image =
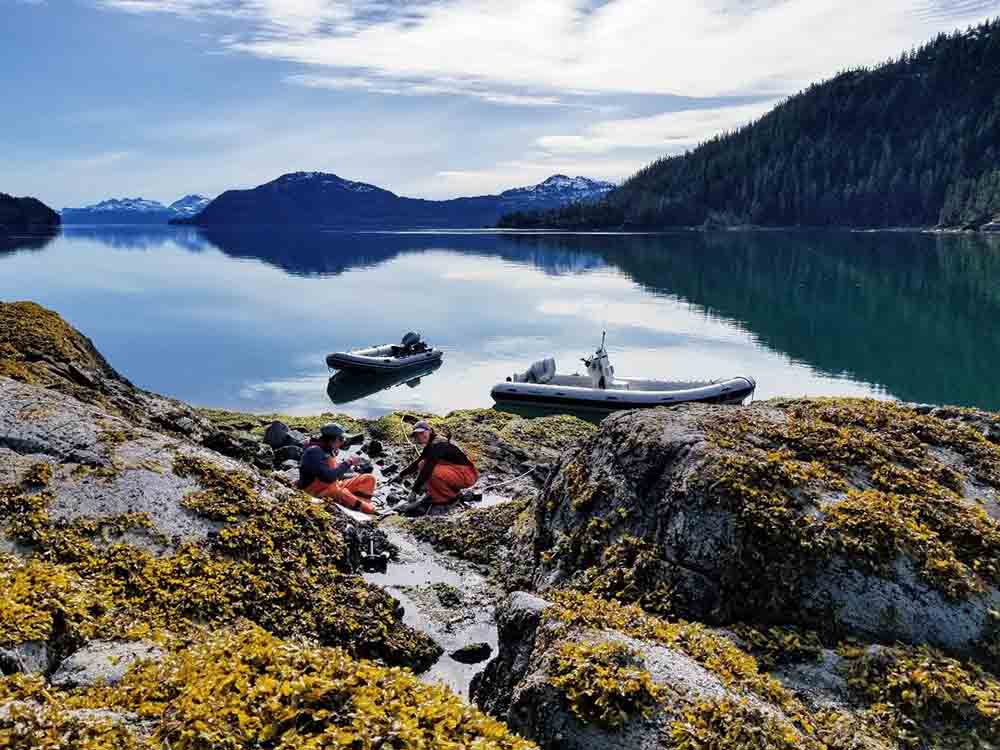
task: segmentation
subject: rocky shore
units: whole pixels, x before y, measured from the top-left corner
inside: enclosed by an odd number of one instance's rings
[[[307,419],[200,410],[133,386],[55,313],[25,301],[0,308],[0,748],[662,748],[698,749],[996,747],[1000,741],[1000,416],[968,409],[919,407],[863,400],[775,400],[746,408],[698,407],[613,414],[598,427],[566,416],[529,420],[489,409],[447,415],[397,414],[369,421],[326,414]],[[379,477],[410,459],[406,422],[429,417],[475,458],[489,492],[444,516],[370,524],[314,501],[294,488],[297,442],[334,418],[354,432]],[[365,573],[361,555],[374,549],[390,555],[387,573]],[[383,484],[376,505],[393,500]]]

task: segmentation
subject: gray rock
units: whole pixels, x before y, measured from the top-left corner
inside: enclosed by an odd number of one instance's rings
[[[384,447],[382,441],[375,439],[373,439],[363,447],[363,452],[371,458],[374,459],[381,457],[384,453]]]
[[[106,452],[98,443],[97,418],[105,415],[97,409],[42,388],[0,378],[0,444],[18,453],[44,454],[62,461],[105,467],[109,462]]]
[[[65,659],[50,679],[51,683],[59,688],[91,687],[99,683],[114,685],[121,681],[130,667],[138,661],[158,661],[165,655],[155,644],[148,642],[95,641],[88,644]]]
[[[285,445],[295,445],[301,448],[309,441],[309,436],[304,432],[294,429],[290,429],[286,440]]]
[[[227,471],[241,472],[253,478],[263,499],[278,503],[289,490],[265,478],[249,466],[190,443],[186,445],[162,433],[145,429],[68,396],[35,386],[0,378],[0,450],[22,457],[26,463],[54,459],[59,465],[47,490],[53,494],[48,510],[53,520],[60,521],[144,512],[151,519],[155,532],[169,540],[192,541],[203,540],[222,525],[185,509],[181,503],[187,494],[200,488],[195,478],[177,476],[172,466],[179,455],[194,455]],[[129,540],[158,554],[163,551],[162,541],[137,534]],[[0,466],[0,481],[8,480],[9,461]],[[256,443],[255,447],[270,452],[270,448]],[[267,468],[273,467],[273,455],[266,462]]]
[[[273,421],[266,429],[264,435],[264,443],[274,449],[278,449],[284,446],[289,435],[289,429],[287,425],[280,421]]]
[[[785,666],[771,674],[813,709],[843,709],[851,703],[851,697],[849,687],[842,670],[843,660],[835,651],[824,649],[819,660],[811,660]]]
[[[562,634],[554,623],[545,621],[546,602],[528,594],[515,593],[497,608],[497,622],[500,636],[498,654],[472,682],[471,697],[484,711],[506,722],[510,728],[548,750],[652,750],[664,747],[662,738],[676,712],[694,703],[729,698],[743,702],[761,713],[781,719],[787,718],[780,707],[766,702],[753,694],[727,687],[721,678],[684,653],[661,644],[637,640],[616,631],[578,630]],[[638,661],[655,683],[668,689],[669,699],[655,707],[648,719],[636,714],[614,731],[583,722],[573,714],[561,692],[550,681],[550,670],[563,643],[621,643],[638,655]]]
[[[34,674],[45,673],[50,667],[50,656],[47,644],[42,641],[31,641],[8,647],[0,648],[0,674],[7,675],[17,673]]]
[[[301,458],[303,453],[303,449],[296,445],[287,445],[274,451],[274,459],[277,462],[292,461],[298,462]]]
[[[976,655],[989,632],[992,611],[1000,607],[1000,588],[985,581],[984,593],[950,600],[917,572],[913,560],[904,557],[891,567],[876,569],[860,561],[833,557],[790,560],[790,569],[781,578],[764,576],[746,561],[761,558],[752,524],[743,519],[705,478],[734,448],[721,447],[707,438],[705,426],[728,408],[693,405],[675,409],[623,412],[606,417],[599,431],[576,452],[566,453],[535,504],[535,533],[516,557],[534,561],[533,584],[538,590],[587,583],[589,575],[604,575],[602,551],[619,543],[626,547],[640,539],[654,554],[646,555],[634,578],[644,594],[669,589],[674,607],[687,618],[718,624],[739,620],[757,621],[768,616],[818,629],[828,629],[873,640],[927,643],[961,654]],[[992,426],[995,416],[939,406],[931,417]],[[786,420],[785,411],[763,402],[747,409],[761,422]],[[812,498],[803,513],[820,514],[824,505],[842,497],[840,489]],[[937,460],[961,468],[962,456],[954,452]],[[965,502],[992,494],[967,488]],[[761,591],[756,601],[747,596],[746,591]]]
[[[293,470],[297,472],[298,471],[299,463],[297,460],[286,460],[281,463],[280,468],[283,472],[287,472]]]

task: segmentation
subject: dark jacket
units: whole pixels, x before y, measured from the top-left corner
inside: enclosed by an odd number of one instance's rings
[[[419,473],[413,487],[414,491],[420,491],[430,477],[436,465],[440,463],[463,466],[473,466],[472,462],[462,450],[448,439],[432,433],[431,439],[424,448],[419,457],[402,471],[399,476],[405,476],[419,469]]]
[[[330,466],[332,455],[318,445],[310,445],[304,452],[300,461],[300,472],[298,487],[303,489],[309,486],[313,481],[318,480],[328,483],[338,481],[351,471],[351,465],[345,462],[333,468]]]

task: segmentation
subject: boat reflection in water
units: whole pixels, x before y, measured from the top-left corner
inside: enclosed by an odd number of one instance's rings
[[[332,402],[339,405],[353,402],[391,388],[404,385],[413,388],[417,387],[423,378],[432,374],[442,366],[442,360],[436,361],[414,367],[402,372],[374,373],[342,370],[335,373],[328,382],[327,393]]]

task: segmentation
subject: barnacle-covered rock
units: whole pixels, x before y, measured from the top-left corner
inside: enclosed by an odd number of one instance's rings
[[[611,415],[581,449],[566,453],[535,507],[535,538],[520,551],[535,562],[534,585],[540,589],[568,585],[621,601],[638,603],[650,612],[673,612],[709,622],[755,621],[797,623],[841,636],[852,635],[874,640],[933,644],[957,653],[984,656],[993,624],[991,611],[1000,609],[1000,448],[991,438],[996,415],[957,409],[923,410],[872,400],[820,399],[756,404],[748,409],[702,406]]]

